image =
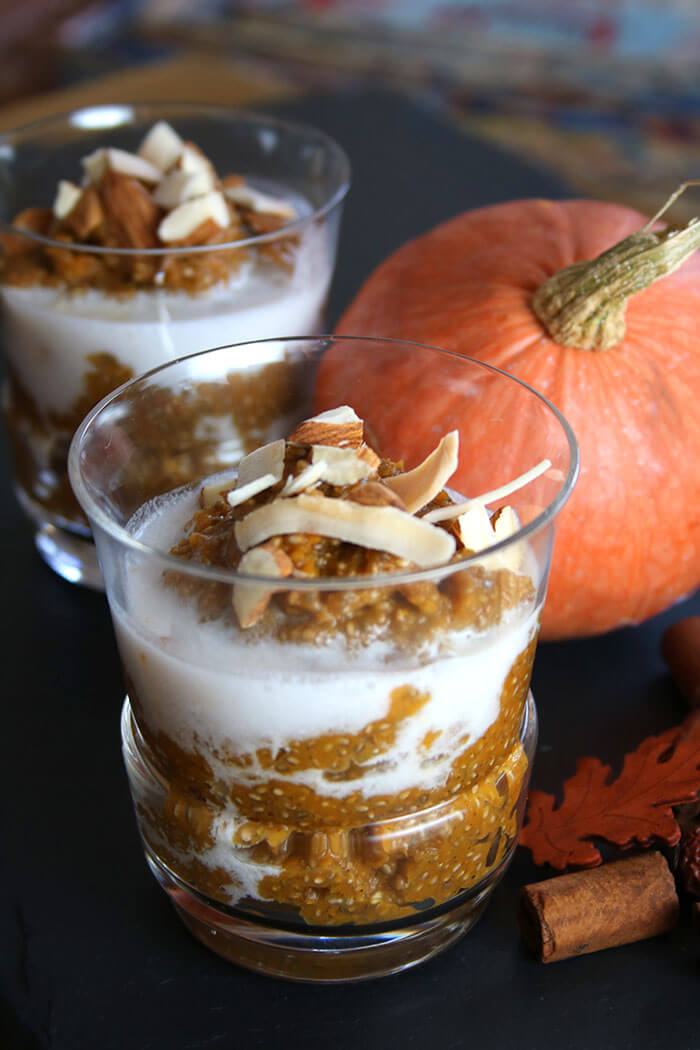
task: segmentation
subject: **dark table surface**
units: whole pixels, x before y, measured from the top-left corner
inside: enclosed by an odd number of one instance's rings
[[[537,964],[520,943],[514,912],[518,886],[544,876],[521,849],[481,921],[459,944],[438,958],[402,975],[356,985],[320,987],[287,983],[236,969],[199,945],[180,924],[143,862],[120,755],[119,716],[123,687],[106,604],[101,595],[69,585],[53,575],[34,553],[30,531],[13,499],[4,447],[0,467],[0,575],[6,602],[2,628],[3,716],[0,732],[0,944],[0,1049],[145,1050],[235,1047],[272,1049],[304,1045],[309,1048],[495,1048],[501,1050],[699,1050],[698,998],[700,939],[689,930],[687,917],[667,936],[549,966]],[[379,93],[309,98],[277,110],[322,126],[345,144],[353,164],[354,180],[345,215],[331,315],[333,321],[372,267],[401,242],[462,209],[519,196],[566,196],[554,179],[457,132],[417,104]],[[623,629],[598,639],[541,645],[532,683],[542,722],[533,786],[556,792],[580,755],[594,754],[616,766],[647,735],[677,724],[686,713],[659,656],[659,639],[667,623],[700,610],[696,597],[640,627]]]

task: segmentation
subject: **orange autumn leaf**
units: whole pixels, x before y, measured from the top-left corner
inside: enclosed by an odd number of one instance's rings
[[[611,780],[611,769],[595,758],[586,757],[578,760],[576,774],[564,784],[562,805],[556,808],[554,796],[540,791],[531,791],[528,800],[528,817],[520,837],[520,844],[530,849],[536,865],[548,864],[559,871],[568,867],[593,867],[602,863],[602,857],[592,839],[602,839],[623,848],[664,843],[672,847],[680,840],[680,829],[672,810],[672,806],[695,801],[700,795],[700,719],[691,717],[685,724],[644,740],[637,750],[625,756],[622,771],[616,779]]]

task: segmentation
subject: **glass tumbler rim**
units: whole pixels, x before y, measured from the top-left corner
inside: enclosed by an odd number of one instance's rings
[[[72,251],[110,256],[147,257],[190,255],[251,247],[276,241],[299,233],[331,212],[346,198],[351,184],[351,164],[346,151],[332,136],[311,124],[270,115],[258,110],[248,110],[223,104],[166,101],[162,102],[144,100],[139,102],[103,103],[67,110],[28,122],[0,134],[0,156],[32,135],[63,125],[105,132],[115,128],[125,127],[152,111],[154,121],[179,114],[193,118],[210,116],[252,126],[258,123],[269,128],[285,130],[317,139],[339,163],[339,184],[329,198],[311,212],[277,230],[223,243],[173,247],[131,248],[96,245],[78,242],[69,244],[17,226],[0,218],[0,232],[29,240],[40,245]],[[91,122],[91,115],[104,113],[107,122],[101,127]],[[119,112],[122,119],[114,119]]]
[[[331,345],[337,342],[370,342],[429,351],[465,362],[515,383],[529,392],[550,412],[560,425],[568,447],[569,457],[568,469],[555,495],[538,515],[511,535],[468,557],[443,565],[407,571],[387,572],[371,576],[304,578],[291,577],[275,579],[275,589],[279,591],[344,591],[440,580],[468,568],[485,557],[504,550],[538,533],[551,524],[568,499],[578,476],[580,463],[578,443],[571,427],[563,415],[551,401],[525,381],[497,367],[451,350],[403,339],[334,333],[258,339],[212,347],[171,360],[125,382],[97,403],[85,417],[73,436],[68,454],[68,472],[71,485],[91,524],[96,525],[123,547],[168,569],[201,579],[229,584],[242,583],[270,584],[270,577],[193,563],[138,540],[96,502],[82,476],[81,458],[85,441],[95,420],[130,389],[181,364],[225,350],[273,343],[297,344],[310,343]]]

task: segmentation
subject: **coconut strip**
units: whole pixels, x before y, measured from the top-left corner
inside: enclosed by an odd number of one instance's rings
[[[338,539],[370,549],[381,550],[409,560],[420,567],[431,567],[446,563],[455,551],[456,543],[454,537],[444,530],[393,507],[369,507],[351,501],[332,499],[317,495],[303,494],[293,499],[275,501],[255,509],[235,525],[236,540],[240,549],[245,551],[273,536],[294,533],[317,534]]]
[[[460,503],[438,508],[423,515],[421,520],[434,523],[459,517],[476,504],[486,505],[496,500],[509,495],[518,490],[544,473],[552,465],[550,459],[544,459],[534,467],[518,477],[500,487],[473,498]]]
[[[411,471],[383,479],[384,483],[402,499],[408,511],[412,514],[431,501],[442,489],[457,468],[458,463],[459,435],[458,430],[454,430],[443,437],[435,449],[424,461]]]

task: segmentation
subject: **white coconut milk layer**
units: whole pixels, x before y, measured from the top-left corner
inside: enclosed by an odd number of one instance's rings
[[[323,796],[341,797],[359,789],[366,797],[417,788],[428,789],[444,783],[457,750],[462,750],[468,734],[470,746],[480,738],[498,717],[501,691],[510,668],[535,635],[538,610],[531,606],[510,611],[498,625],[484,632],[456,631],[417,650],[398,650],[383,641],[351,649],[341,637],[326,645],[303,645],[256,639],[222,622],[199,623],[196,608],[182,602],[174,589],[162,585],[162,569],[135,556],[125,564],[121,604],[114,602],[112,610],[123,663],[137,693],[147,725],[153,733],[163,731],[185,749],[199,751],[220,777],[231,778],[216,755],[253,755],[262,747],[274,752],[289,743],[325,734],[354,734],[389,714],[392,690],[408,686],[430,697],[417,713],[399,725],[392,749],[367,769],[361,781],[328,781],[320,770],[299,771],[287,777],[291,783],[308,785]],[[192,495],[185,499],[156,501],[154,514],[141,513],[135,523],[136,536],[151,546],[166,549],[181,532],[192,508]],[[271,776],[254,765],[235,772],[236,780],[253,783]],[[427,735],[438,734],[428,748],[421,746]]]
[[[90,355],[107,352],[137,375],[172,359],[212,347],[268,337],[314,334],[319,331],[332,271],[323,229],[313,226],[302,234],[292,274],[266,260],[246,261],[230,281],[194,295],[150,288],[122,299],[94,289],[72,294],[61,288],[0,286],[3,315],[3,348],[20,383],[43,411],[69,412],[83,390],[84,375],[94,367],[87,360]]]

